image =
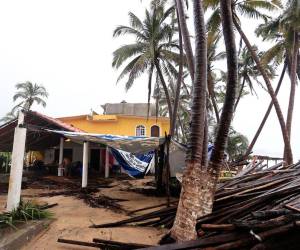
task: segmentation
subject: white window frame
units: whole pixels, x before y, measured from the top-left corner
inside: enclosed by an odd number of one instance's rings
[[[145,126],[141,124],[140,124],[136,126],[135,129],[135,136],[147,137],[146,136],[146,126]],[[140,127],[143,127],[144,133],[144,135],[140,135],[142,134],[138,135],[137,133],[137,129]]]

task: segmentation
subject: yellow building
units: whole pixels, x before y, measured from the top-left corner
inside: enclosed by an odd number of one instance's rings
[[[169,117],[159,117],[153,116],[154,111],[154,107],[150,105],[150,116],[147,118],[147,104],[140,104],[121,103],[117,104],[106,104],[102,106],[104,110],[104,114],[96,114],[65,117],[57,118],[65,123],[89,133],[106,134],[128,136],[142,136],[151,137],[164,136],[169,130]]]

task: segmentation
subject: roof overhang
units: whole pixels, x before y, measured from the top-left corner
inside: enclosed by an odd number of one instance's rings
[[[26,111],[25,116],[24,125],[29,128],[32,128],[27,130],[26,145],[26,151],[35,150],[41,150],[58,145],[60,140],[61,135],[57,134],[49,133],[42,131],[39,129],[31,129],[34,128],[44,128],[74,132],[83,132],[82,130],[78,129],[67,124],[59,120],[42,114],[34,111]],[[0,152],[7,152],[12,151],[12,148],[14,136],[14,131],[17,124],[17,120],[13,120],[0,126]]]

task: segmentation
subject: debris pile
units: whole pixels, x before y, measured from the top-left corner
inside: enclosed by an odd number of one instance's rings
[[[87,188],[81,188],[80,181],[73,181],[69,179],[68,182],[60,182],[53,179],[45,178],[41,178],[38,180],[33,180],[31,185],[35,188],[42,189],[46,189],[50,191],[50,192],[41,193],[37,196],[42,197],[50,197],[62,195],[65,196],[72,196],[84,201],[88,205],[94,208],[110,208],[116,212],[125,211],[122,207],[118,202],[126,201],[128,200],[122,199],[117,199],[109,197],[99,193],[100,189],[105,188],[109,188],[113,187],[110,181],[105,180],[101,179],[102,180],[97,180],[91,179]],[[23,197],[34,197],[31,195],[26,195]]]
[[[216,192],[214,205],[212,213],[199,219],[197,224],[198,240],[177,244],[170,244],[148,249],[195,249],[199,248],[220,249],[297,249],[300,243],[300,238],[296,236],[300,233],[300,162],[291,166],[284,168],[281,163],[268,168],[263,167],[262,162],[256,162],[250,164],[240,173],[235,177],[223,183],[220,183]],[[172,206],[149,213],[124,220],[112,223],[90,226],[95,228],[112,227],[117,227],[125,225],[148,226],[164,227],[171,228],[175,217],[177,205]]]

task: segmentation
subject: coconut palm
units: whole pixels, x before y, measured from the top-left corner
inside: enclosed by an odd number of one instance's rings
[[[242,158],[242,159],[246,159],[251,153],[254,146],[259,136],[260,135],[272,109],[273,105],[273,102],[271,101],[263,118],[257,130],[243,157]],[[286,71],[287,65],[287,63],[284,63],[284,65],[275,91],[275,95],[277,95],[279,91],[282,84],[283,79]]]
[[[129,26],[122,25],[117,27],[112,36],[117,37],[123,35],[132,35],[136,40],[136,42],[122,46],[113,52],[113,59],[112,66],[118,69],[129,60],[129,63],[124,67],[117,80],[120,81],[123,77],[128,76],[125,86],[126,90],[130,89],[136,79],[142,74],[146,72],[148,73],[148,102],[150,101],[153,73],[156,72],[163,87],[167,99],[169,116],[172,121],[172,107],[169,96],[168,88],[163,75],[162,64],[178,63],[180,60],[180,56],[178,53],[178,42],[173,37],[176,30],[172,16],[174,13],[174,8],[173,6],[166,9],[166,0],[157,0],[151,2],[151,8],[145,11],[145,18],[143,21],[134,14],[130,12],[129,14],[130,24]]]
[[[180,90],[179,101],[176,100],[178,83],[174,87],[176,79],[176,75],[172,76],[168,74],[168,86],[170,95],[170,99],[173,106],[175,106],[174,103],[178,102],[178,106],[177,115],[176,119],[177,121],[174,128],[176,137],[182,142],[186,143],[188,129],[190,120],[190,107],[189,109],[191,98],[190,94],[191,90],[191,86],[185,83],[185,80],[181,81],[184,83],[180,86]],[[157,101],[158,113],[161,116],[167,116],[168,110],[167,101],[162,87],[160,84],[156,84],[154,91],[153,98]],[[183,79],[187,78],[188,74],[186,71],[183,75]]]
[[[227,76],[227,88],[225,100],[216,138],[214,145],[216,149],[212,151],[211,161],[207,167],[208,161],[205,159],[207,150],[207,143],[205,130],[207,120],[206,113],[207,63],[207,52],[206,33],[204,19],[204,11],[202,5],[202,1],[193,1],[194,11],[195,45],[195,75],[193,85],[193,89],[191,113],[191,120],[190,135],[188,143],[188,149],[185,170],[183,176],[181,194],[173,227],[170,234],[172,238],[178,241],[183,241],[197,238],[196,237],[195,225],[198,218],[211,212],[217,180],[223,158],[225,146],[228,136],[230,124],[233,116],[233,111],[235,99],[237,82],[237,62],[231,10],[231,0],[221,1],[221,9],[223,32],[226,49],[228,73]]]
[[[238,132],[232,128],[231,128],[229,133],[227,146],[226,148],[226,152],[228,153],[230,162],[231,161],[235,161],[242,157],[245,153],[248,147],[248,140],[246,136]]]
[[[13,111],[8,112],[5,116],[0,119],[0,122],[3,123],[9,122],[13,120],[17,119],[17,117],[16,113],[12,110]]]
[[[208,86],[207,86],[209,98],[212,107],[214,112],[217,123],[219,123],[220,118],[219,117],[219,110],[216,98],[216,92],[215,94],[216,89],[215,87],[217,80],[216,75],[217,77],[217,73],[214,71],[220,71],[214,67],[214,64],[218,61],[224,59],[226,56],[225,52],[222,51],[220,52],[217,51],[218,45],[221,38],[221,32],[208,32],[207,37],[207,63],[208,61],[207,70],[208,77],[207,82]]]
[[[177,14],[181,29],[182,33],[183,44],[186,56],[187,63],[190,74],[192,81],[194,80],[194,72],[195,74],[194,63],[195,65],[194,59],[193,52],[191,44],[190,37],[186,21],[186,16],[184,8],[183,0],[175,0],[177,12]],[[186,4],[187,6],[187,1]]]
[[[286,151],[286,163],[290,165],[293,161],[293,156],[290,141],[282,111],[273,88],[269,78],[260,61],[249,40],[243,31],[240,25],[239,14],[246,17],[257,18],[261,18],[266,21],[269,17],[263,13],[262,10],[273,11],[277,10],[282,7],[281,0],[269,0],[271,1],[263,0],[254,1],[248,0],[243,0],[241,1],[232,1],[232,12],[234,25],[240,36],[242,40],[245,44],[250,52],[252,57],[256,64],[258,69],[262,76],[264,80],[270,96],[273,102],[276,112],[281,129]],[[209,29],[215,31],[219,29],[220,23],[220,12],[219,1],[215,0],[204,0],[204,5],[206,9],[213,8],[213,12],[208,21]]]
[[[13,101],[21,100],[21,102],[16,105],[13,109],[13,111],[19,108],[21,108],[25,110],[30,110],[33,104],[36,103],[43,106],[44,108],[46,105],[46,101],[43,99],[48,97],[48,95],[49,95],[44,86],[36,84],[37,83],[34,84],[28,81],[25,82],[16,84],[16,87],[17,91],[13,97]]]
[[[241,49],[238,61],[239,87],[239,91],[235,105],[234,111],[235,109],[235,112],[241,97],[245,94],[244,90],[247,85],[251,93],[256,93],[255,90],[253,82],[257,83],[259,85],[263,88],[265,88],[259,79],[261,76],[260,72],[257,67],[255,62],[252,57],[250,52],[246,46],[242,48]],[[269,62],[265,64],[265,70],[269,78],[269,79],[273,79],[275,75],[276,66],[278,66],[276,64]],[[257,46],[253,45],[252,48],[256,53],[261,60],[265,54],[264,52],[258,50]]]
[[[249,0],[242,0],[238,1],[236,0],[232,0],[232,13],[235,20],[239,22],[239,17],[243,16],[249,18],[262,19],[266,21],[270,17],[263,12],[265,11],[274,11],[282,7],[281,0],[255,0],[257,1]],[[206,10],[210,9],[213,11],[207,21],[207,27],[209,31],[214,32],[219,32],[221,24],[220,5],[220,0],[203,0],[203,5]]]
[[[269,21],[259,26],[256,32],[258,35],[262,36],[264,40],[268,40],[276,43],[264,54],[263,63],[266,63],[270,61],[274,61],[275,63],[280,64],[283,62],[287,62],[287,66],[290,78],[291,84],[289,102],[287,115],[286,122],[287,132],[290,139],[291,137],[291,132],[293,113],[294,106],[295,92],[297,81],[297,73],[299,62],[298,63],[300,41],[299,37],[300,27],[300,17],[299,12],[300,4],[296,1],[289,1],[286,7],[281,15],[276,18]],[[286,147],[284,155],[286,159]]]

